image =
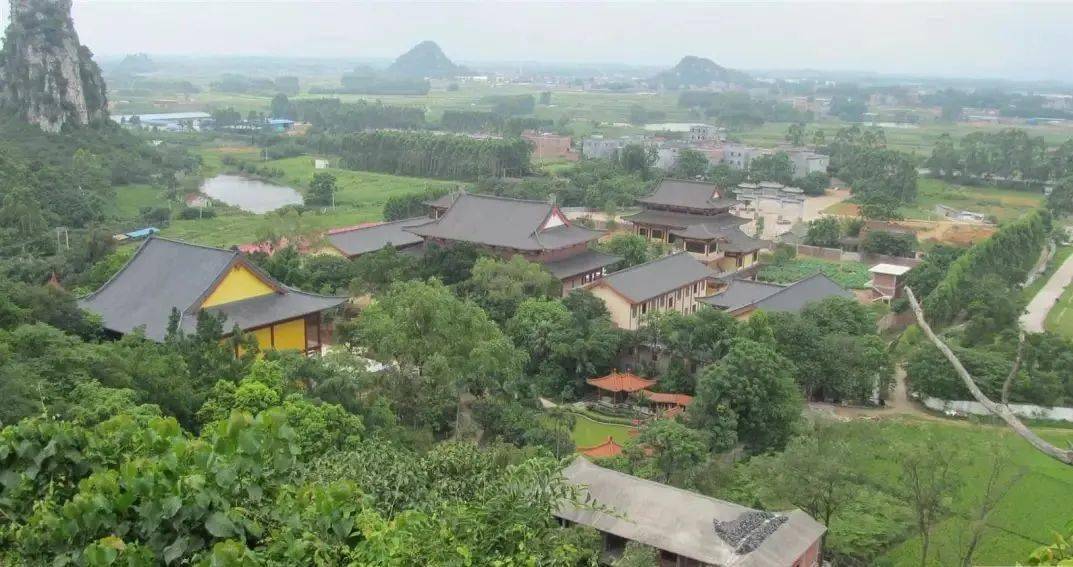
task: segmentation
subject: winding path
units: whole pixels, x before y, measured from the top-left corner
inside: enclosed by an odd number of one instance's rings
[[[1073,256],[1069,256],[1054,273],[1035,296],[1031,300],[1026,308],[1026,312],[1021,316],[1021,322],[1025,331],[1035,333],[1044,332],[1044,323],[1048,313],[1058,300],[1067,286],[1073,281]]]

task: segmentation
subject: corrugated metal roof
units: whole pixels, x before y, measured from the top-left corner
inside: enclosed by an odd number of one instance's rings
[[[579,456],[563,471],[567,481],[579,487],[584,495],[592,499],[592,506],[562,505],[554,514],[558,517],[692,559],[720,566],[755,567],[785,567],[791,565],[821,538],[826,528],[800,510],[779,513],[775,517],[780,521],[748,527],[748,535],[753,535],[757,545],[752,551],[742,552],[717,534],[714,522],[732,523],[746,515],[760,515],[759,511],[736,504],[600,467]]]

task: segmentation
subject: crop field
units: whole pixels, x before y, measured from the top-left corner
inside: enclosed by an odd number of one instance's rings
[[[1057,302],[1051,309],[1046,318],[1044,323],[1045,329],[1062,335],[1068,338],[1073,338],[1073,285],[1069,285],[1065,290]]]
[[[861,444],[859,453],[865,455],[876,454],[876,449],[865,445],[889,446],[899,443],[924,443],[929,433],[935,441],[952,447],[959,446],[969,451],[967,465],[959,470],[965,482],[962,489],[951,495],[954,510],[959,514],[969,513],[979,498],[991,465],[991,457],[987,453],[987,442],[997,435],[1009,449],[1012,466],[1023,470],[1024,475],[1001,501],[992,514],[973,563],[980,565],[1010,565],[1022,562],[1032,550],[1042,544],[1052,542],[1054,531],[1061,531],[1073,517],[1073,471],[1032,448],[1022,439],[1003,427],[977,426],[962,422],[934,422],[911,418],[873,423],[854,421],[842,426],[856,428],[861,435],[851,442]],[[966,538],[967,520],[953,517],[940,522],[932,535],[932,548],[938,555],[929,558],[929,565],[960,564],[958,552]],[[876,458],[865,458],[852,465],[887,487],[896,483],[900,468],[897,462],[883,458],[881,451]],[[919,566],[920,537],[914,536],[893,547],[885,556],[894,566]],[[1039,431],[1045,438],[1062,446],[1073,440],[1073,432],[1049,429]]]
[[[159,207],[168,206],[168,202],[159,188],[144,184],[115,186],[115,198],[112,213],[115,217],[123,219],[130,219],[138,217],[141,209],[145,207]]]
[[[844,287],[854,289],[865,289],[871,277],[867,265],[860,262],[836,262],[812,258],[798,257],[779,264],[769,264],[761,268],[757,278],[762,281],[786,284],[792,283],[821,272]]]

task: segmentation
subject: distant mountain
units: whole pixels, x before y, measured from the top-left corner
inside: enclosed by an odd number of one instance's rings
[[[741,84],[752,84],[752,78],[746,73],[725,68],[706,58],[691,56],[685,56],[671,69],[661,72],[652,79],[657,85],[669,89],[674,89],[706,86],[718,82]]]
[[[402,76],[416,78],[449,78],[469,71],[463,67],[456,65],[447,57],[436,43],[432,41],[423,41],[396,59],[392,65],[388,68],[388,72]]]
[[[156,70],[156,66],[152,59],[144,53],[126,55],[116,68],[117,72],[125,74],[139,74],[150,73]]]

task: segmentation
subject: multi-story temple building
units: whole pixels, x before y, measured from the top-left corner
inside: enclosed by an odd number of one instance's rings
[[[753,221],[735,215],[729,211],[740,202],[727,196],[715,184],[667,178],[658,186],[654,193],[637,200],[644,209],[639,213],[623,218],[634,225],[636,233],[651,239],[669,243],[678,250],[685,250],[720,274],[733,273],[749,267],[757,262],[759,249],[769,246],[767,242],[748,235],[740,227]]]

